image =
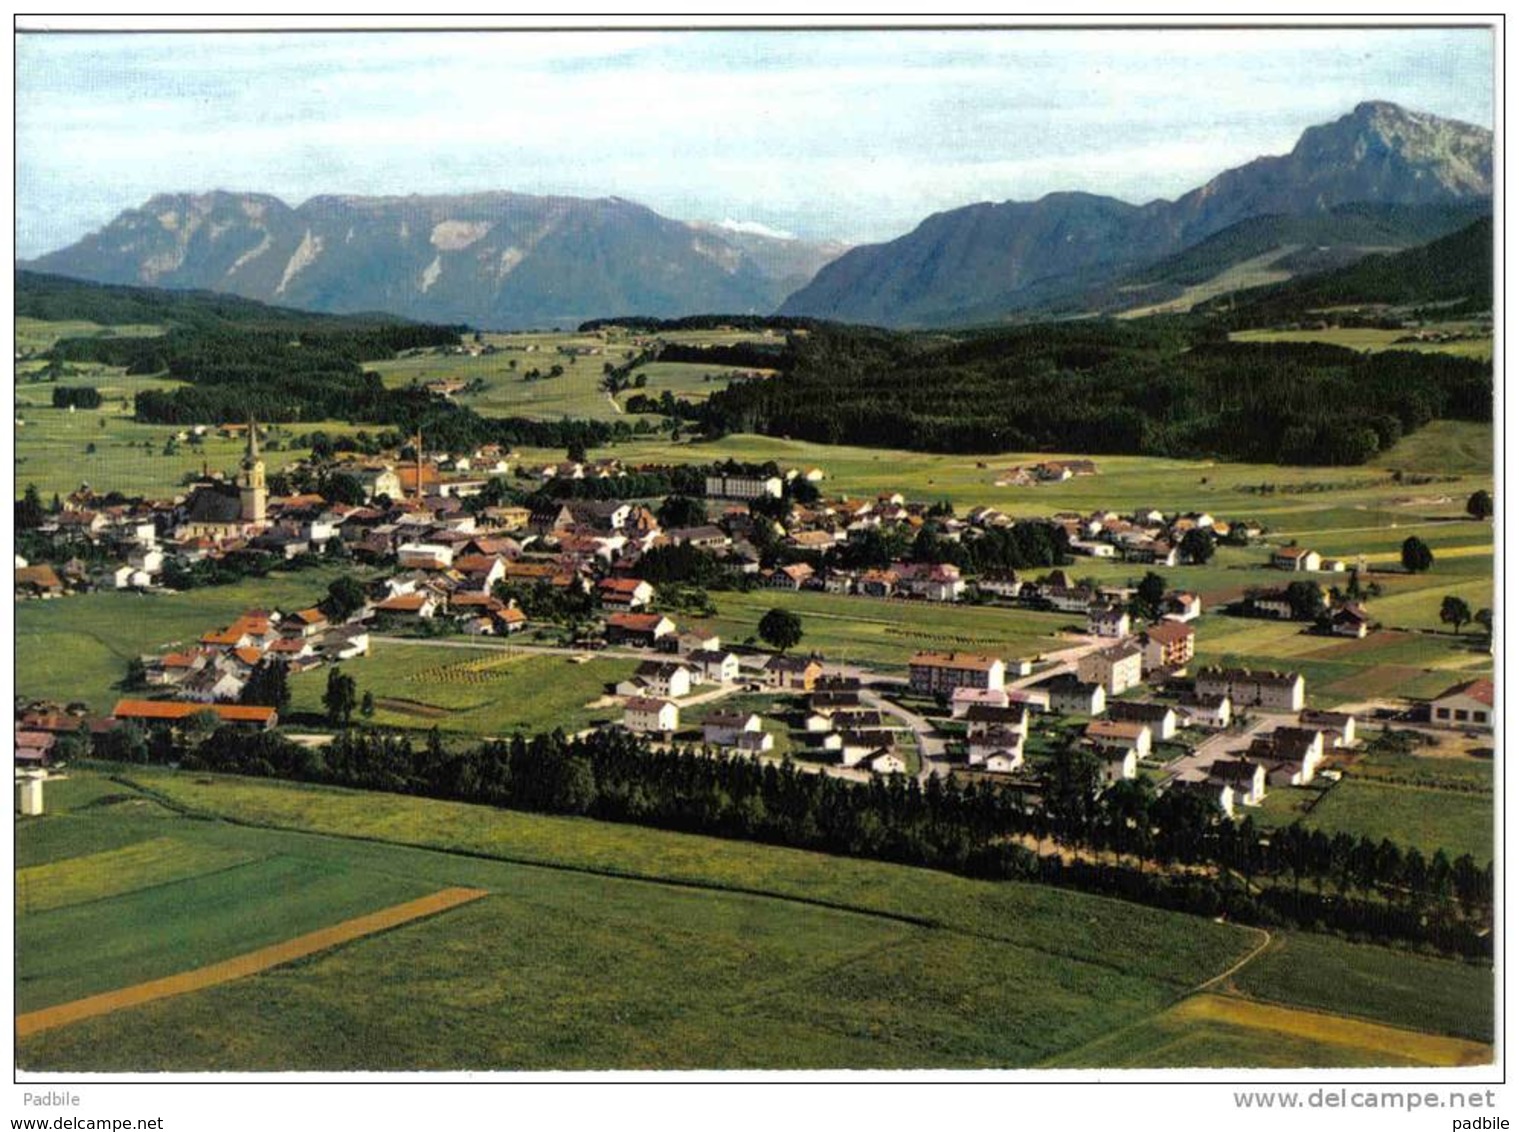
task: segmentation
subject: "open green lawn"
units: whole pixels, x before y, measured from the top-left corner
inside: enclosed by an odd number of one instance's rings
[[[1418,847],[1427,857],[1442,847],[1451,861],[1467,852],[1482,866],[1493,859],[1494,833],[1494,800],[1492,795],[1379,782],[1351,776],[1332,786],[1323,799],[1304,820],[1305,825],[1332,833],[1342,831],[1356,837],[1367,836],[1376,842],[1386,837],[1402,845]]]
[[[1324,1009],[1385,1023],[1487,1042],[1493,1038],[1495,997],[1492,967],[1436,958],[1309,933],[1286,933],[1266,952],[1230,980],[1235,990],[1249,997],[1290,1004],[1313,1003]]]
[[[17,350],[32,353],[48,351],[60,339],[74,337],[154,337],[164,333],[163,326],[143,324],[123,324],[107,326],[86,320],[69,320],[51,321],[19,316],[14,321]]]
[[[1027,1066],[1163,1010],[1201,974],[1224,968],[1252,945],[1252,935],[1229,926],[1078,894],[702,838],[379,795],[135,769],[132,776],[206,811],[294,828],[124,817],[98,806],[21,823],[19,841],[50,822],[118,822],[259,858],[255,864],[22,917],[18,931],[21,1006],[26,1009],[208,962],[449,884],[487,888],[485,900],[223,986],[72,1024],[22,1041],[17,1063],[35,1070]]]
[[[714,442],[636,440],[593,451],[593,456],[615,456],[629,463],[707,463],[728,458],[750,461],[774,460],[784,468],[823,467],[827,477],[820,486],[827,496],[867,497],[894,490],[918,500],[948,500],[961,509],[990,504],[1016,515],[1044,515],[1063,510],[1087,512],[1105,507],[1127,512],[1142,506],[1171,511],[1208,510],[1222,518],[1255,518],[1273,529],[1294,529],[1313,524],[1314,515],[1325,511],[1386,510],[1404,522],[1417,522],[1429,515],[1461,515],[1466,498],[1477,488],[1492,488],[1492,427],[1464,422],[1435,421],[1365,467],[1315,468],[1129,456],[1095,456],[1099,474],[1046,485],[1028,487],[996,486],[1000,473],[1013,465],[1052,458],[1050,453],[1021,453],[953,455],[823,444],[738,433]],[[1458,480],[1422,485],[1393,482],[1391,470],[1459,476]],[[558,451],[529,450],[524,458],[561,459]],[[1285,488],[1331,484],[1333,489],[1288,493]],[[1331,525],[1375,526],[1377,520],[1344,524],[1336,514]],[[1260,493],[1260,485],[1276,485],[1276,492]]]
[[[171,915],[179,924],[237,891],[253,911],[280,902],[271,923],[296,932],[310,911],[308,892],[335,874],[350,876],[349,900],[405,898],[408,889],[466,885],[489,889],[486,900],[230,984],[61,1028],[23,1041],[17,1059],[28,1070],[273,1069],[1087,1066],[1342,1066],[1424,1064],[1449,1052],[1433,1034],[1485,1040],[1492,1027],[1492,972],[1479,967],[1290,932],[1230,980],[1234,992],[1285,1006],[1337,1011],[1349,1019],[1299,1010],[1271,1029],[1237,1000],[1183,995],[1257,946],[1259,933],[1102,898],[742,843],[412,798],[134,767],[130,779],[215,822],[132,815],[86,791],[79,809],[20,823],[20,848],[51,824],[119,824],[160,840],[166,835],[304,870],[298,890],[244,892],[229,881],[185,887]],[[137,979],[129,938],[152,928],[135,914],[101,925],[104,941],[54,932],[60,984],[72,976],[93,985]],[[207,957],[232,948],[218,926],[188,933]],[[1427,1031],[1353,1031],[1355,1018]],[[22,956],[33,925],[66,909],[22,919]],[[87,974],[72,965],[81,954],[97,957]]]
[[[1205,614],[1197,623],[1196,655],[1200,663],[1216,663],[1261,668],[1284,668],[1304,673],[1310,704],[1324,707],[1371,698],[1432,696],[1460,680],[1491,672],[1491,656],[1469,636],[1386,631],[1374,633],[1361,640],[1338,638],[1306,632],[1304,623]],[[1381,617],[1385,601],[1369,604],[1374,614]]]
[[[200,474],[204,470],[231,472],[244,454],[245,442],[208,434],[198,450],[187,442],[179,443],[173,455],[164,455],[166,443],[182,430],[172,426],[140,423],[131,419],[130,398],[144,389],[172,389],[180,383],[153,377],[125,377],[120,370],[102,370],[99,376],[70,377],[58,384],[66,386],[95,386],[106,398],[100,409],[71,411],[53,408],[51,383],[23,383],[16,386],[15,468],[17,496],[34,483],[46,502],[54,492],[64,496],[86,482],[99,491],[168,499],[182,490],[186,477]],[[331,436],[354,433],[357,428],[344,422],[330,421],[277,426],[262,451],[270,474],[309,455],[309,448],[293,446],[293,437],[321,429]]]
[[[131,658],[196,641],[207,632],[224,626],[248,608],[291,610],[308,607],[325,596],[328,584],[342,573],[363,571],[325,566],[180,593],[142,594],[106,591],[47,601],[24,601],[15,604],[15,651],[18,694],[24,697],[85,702],[98,712],[109,712],[121,693],[117,686]]]
[[[1398,342],[1411,332],[1404,330],[1392,330],[1367,327],[1335,327],[1321,330],[1248,330],[1235,332],[1230,335],[1231,340],[1247,342],[1321,342],[1366,352],[1393,350],[1448,353],[1460,356],[1490,360],[1494,351],[1490,331],[1477,337],[1447,342]],[[1444,328],[1431,326],[1431,330],[1447,329],[1453,332],[1474,332],[1475,324],[1460,324]]]
[[[766,589],[743,593],[711,593],[718,615],[691,624],[722,636],[725,641],[740,642],[757,635],[758,622],[770,608],[786,608],[801,616],[804,634],[800,650],[821,652],[828,661],[854,663],[904,674],[907,661],[916,651],[931,650],[983,651],[1007,658],[1030,657],[1069,643],[1056,635],[1062,628],[1078,622],[1071,615],[992,607],[948,606],[938,603],[876,600],[862,597]]]
[[[599,658],[578,666],[565,656],[376,641],[369,656],[344,663],[341,669],[356,680],[360,699],[368,691],[376,698],[377,710],[371,722],[379,726],[426,729],[480,736],[507,736],[519,730],[532,734],[562,728],[569,733],[622,716],[620,706],[586,707],[635,670],[637,661]],[[291,679],[291,719],[298,724],[303,716],[321,717],[328,668],[299,673]]]

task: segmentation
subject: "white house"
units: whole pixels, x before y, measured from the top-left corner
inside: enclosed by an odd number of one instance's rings
[[[1315,551],[1299,547],[1284,547],[1273,550],[1269,564],[1274,568],[1297,572],[1305,571],[1312,572],[1320,570],[1322,563],[1321,556]]]
[[[1215,759],[1209,770],[1207,781],[1232,788],[1232,792],[1240,803],[1250,806],[1259,805],[1266,795],[1267,775],[1266,767],[1262,763],[1246,758]],[[1229,805],[1224,808],[1232,815],[1233,807]]]
[[[635,696],[627,701],[624,708],[623,723],[629,730],[639,733],[654,733],[671,734],[677,730],[679,725],[679,712],[676,704],[660,698]]]
[[[682,663],[651,661],[640,662],[632,678],[619,683],[615,689],[619,695],[642,697],[680,698],[689,695],[691,690],[691,670]]]
[[[1003,687],[985,689],[970,687],[958,687],[950,695],[951,717],[955,719],[963,718],[975,706],[1007,707],[1010,701],[1008,691]]]
[[[706,681],[716,683],[731,683],[738,680],[740,668],[739,657],[735,654],[723,649],[698,649],[686,655],[686,662],[696,667],[701,673]]]
[[[761,717],[757,713],[737,711],[719,711],[708,715],[702,722],[704,742],[715,746],[732,747],[737,745],[741,736],[748,732],[763,732]]]
[[[1232,716],[1232,704],[1228,696],[1204,696],[1190,695],[1181,697],[1178,703],[1185,724],[1211,729],[1223,729],[1229,726]]]
[[[1130,635],[1131,621],[1129,613],[1121,607],[1113,606],[1094,606],[1089,610],[1087,627],[1088,635],[1114,639],[1122,639]]]
[[[1478,679],[1454,686],[1431,701],[1429,709],[1431,723],[1441,726],[1487,730],[1492,730],[1494,723],[1494,685],[1491,679]]]
[[[1092,720],[1085,729],[1085,738],[1101,751],[1119,750],[1132,752],[1139,757],[1147,757],[1151,751],[1152,729],[1148,724],[1141,722],[1105,720]]]

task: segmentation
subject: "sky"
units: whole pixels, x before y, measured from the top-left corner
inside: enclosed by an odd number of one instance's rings
[[[937,31],[666,31],[158,34],[22,32],[16,39],[17,255],[26,258],[67,245],[159,192],[225,190],[269,192],[294,205],[319,194],[435,194],[493,190],[630,198],[677,219],[723,221],[809,237],[865,242],[900,236],[931,213],[978,201],[1024,200],[1075,188],[1138,202],[1178,196],[1226,168],[1291,148],[1304,128],[1338,118],[1363,100],[1379,99],[1492,128],[1494,108],[1492,35],[1487,29],[1020,29]]]

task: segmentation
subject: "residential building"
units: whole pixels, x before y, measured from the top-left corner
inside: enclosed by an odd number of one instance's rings
[[[1117,696],[1142,682],[1143,650],[1133,641],[1125,641],[1085,655],[1078,660],[1077,673],[1081,681],[1101,685],[1109,697]]]
[[[757,713],[732,710],[721,710],[708,715],[702,721],[704,743],[721,747],[733,747],[738,744],[740,736],[748,732],[763,732],[761,717]]]
[[[674,703],[660,698],[635,696],[627,701],[624,708],[623,725],[631,731],[638,733],[671,735],[679,728],[679,709]]]
[[[1118,606],[1095,605],[1090,608],[1088,615],[1087,631],[1089,635],[1120,640],[1130,636],[1131,620],[1128,611]]]
[[[1305,700],[1305,681],[1300,673],[1213,667],[1205,667],[1199,670],[1193,687],[1197,696],[1228,696],[1234,709],[1257,707],[1275,711],[1301,711]]]
[[[822,675],[823,667],[816,659],[782,655],[774,655],[766,661],[763,668],[765,681],[769,686],[790,690],[812,692],[818,678]]]
[[[1492,731],[1494,724],[1494,685],[1491,679],[1477,679],[1453,686],[1430,702],[1429,715],[1431,723],[1442,726]]]
[[[1123,701],[1116,700],[1107,705],[1106,716],[1111,720],[1125,722],[1142,722],[1151,727],[1153,740],[1166,741],[1174,738],[1179,726],[1179,719],[1176,710],[1167,704]]]
[[[1267,769],[1265,765],[1251,759],[1242,757],[1216,760],[1210,766],[1206,781],[1231,788],[1232,797],[1224,809],[1233,816],[1233,802],[1251,806],[1259,805],[1266,795]]]
[[[1151,750],[1153,735],[1150,725],[1142,722],[1099,719],[1090,722],[1084,730],[1085,739],[1100,751],[1120,750],[1133,752],[1139,758],[1147,758]],[[1127,774],[1123,777],[1133,777]]]
[[[1005,662],[1000,658],[978,654],[931,652],[920,652],[911,658],[909,665],[909,678],[912,689],[920,693],[949,695],[958,687],[970,687],[985,689],[1001,687],[1006,683]]]
[[[763,497],[780,498],[783,492],[783,484],[781,478],[753,475],[708,475],[704,483],[707,497],[751,500]]]
[[[1273,550],[1269,564],[1274,568],[1297,572],[1304,571],[1312,572],[1320,570],[1322,563],[1321,557],[1317,552],[1301,547],[1284,547]]]
[[[1344,749],[1353,747],[1356,742],[1356,719],[1354,715],[1347,713],[1311,710],[1304,710],[1299,717],[1301,726],[1310,727],[1323,732],[1328,746],[1335,749]]]
[[[1189,694],[1181,697],[1177,704],[1181,715],[1187,724],[1215,730],[1228,727],[1232,717],[1232,703],[1227,695],[1207,695],[1201,696]]]
[[[607,619],[606,637],[609,643],[628,643],[652,647],[664,638],[676,633],[676,624],[667,617],[659,614],[613,613]]]
[[[1160,669],[1179,669],[1185,667],[1192,659],[1194,654],[1195,632],[1192,626],[1179,621],[1163,620],[1146,629],[1142,635],[1143,647],[1143,667],[1145,671]]]
[[[1070,674],[1064,674],[1044,683],[1041,687],[1047,692],[1049,709],[1062,714],[1101,715],[1106,709],[1107,698],[1105,690],[1101,684],[1085,682]]]

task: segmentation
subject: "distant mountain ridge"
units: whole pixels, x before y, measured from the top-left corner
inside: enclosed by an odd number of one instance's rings
[[[294,208],[269,194],[218,192],[158,195],[77,243],[22,265],[32,269],[106,283],[215,290],[263,301],[327,312],[385,310],[410,318],[505,329],[577,323],[589,318],[633,314],[669,317],[700,312],[767,313],[845,247],[667,219],[647,207],[615,197],[591,199],[498,192],[455,196],[317,196]]]
[[[1290,154],[1263,157],[1221,174],[1176,200],[1136,205],[1087,193],[1056,193],[1032,202],[981,203],[929,216],[912,232],[888,243],[857,247],[823,268],[814,280],[781,304],[780,313],[893,326],[927,326],[996,319],[1081,287],[1096,287],[1142,265],[1179,252],[1238,223],[1263,215],[1312,216],[1355,202],[1405,206],[1456,205],[1492,197],[1492,131],[1379,102],[1365,102],[1339,120],[1306,130]]]

